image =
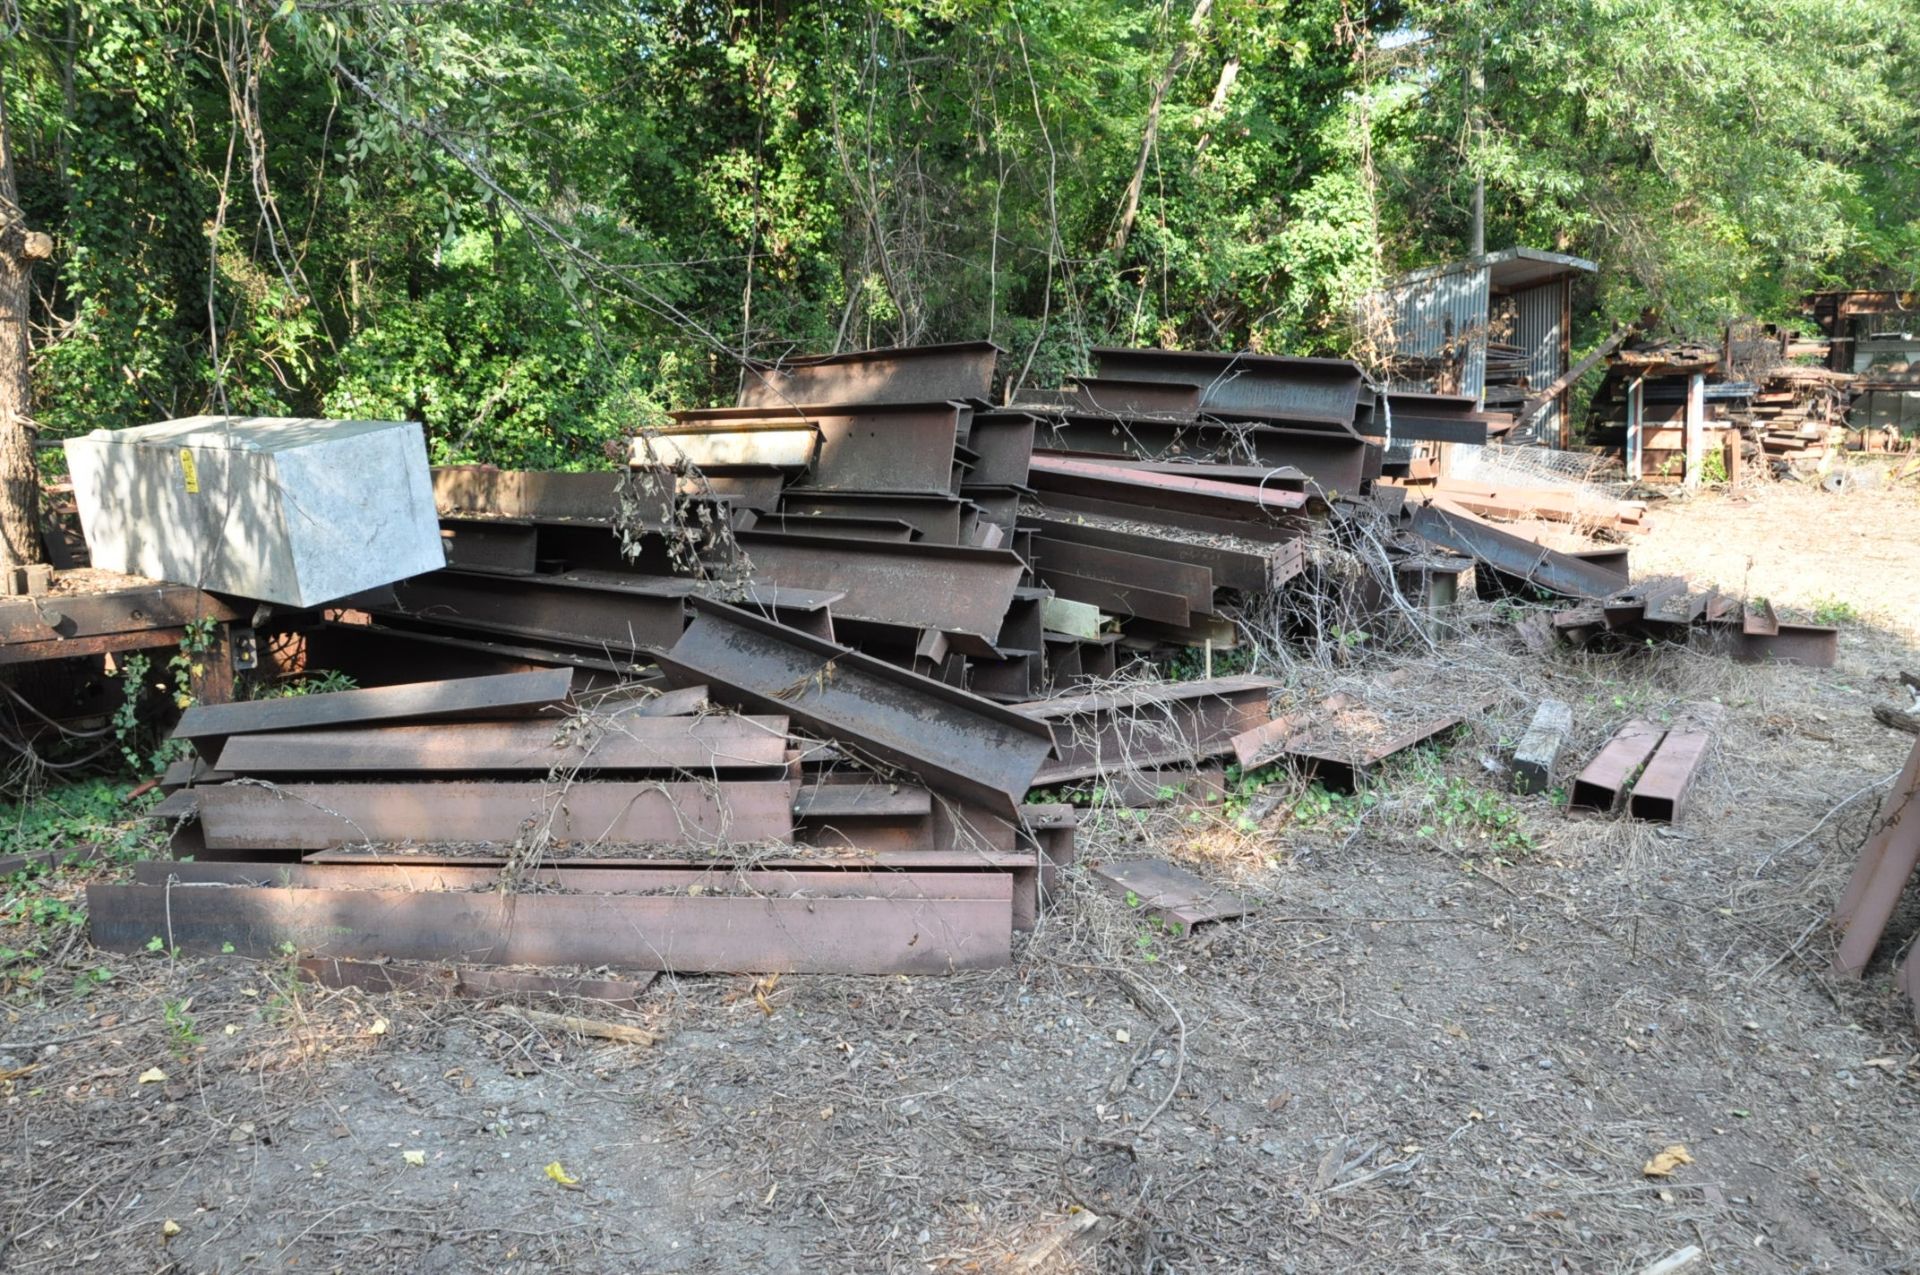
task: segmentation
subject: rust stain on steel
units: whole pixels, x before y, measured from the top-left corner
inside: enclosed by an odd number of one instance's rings
[[[808,436],[808,486],[816,490],[941,495],[950,493],[957,444],[969,409],[953,402],[894,402],[857,405],[800,405],[787,409],[732,408],[677,413],[680,426],[661,435],[668,443],[685,444],[681,432],[694,427],[774,430],[803,424]],[[746,458],[747,463],[783,463],[771,455]],[[811,445],[817,435],[817,452]]]
[[[539,528],[530,521],[442,516],[440,533],[448,567],[458,570],[482,571],[516,575],[531,575],[538,567]]]
[[[489,466],[438,466],[433,472],[436,505],[442,513],[473,513],[515,518],[606,521],[615,515],[617,474],[606,472],[580,473],[502,470]]]
[[[1734,659],[1743,663],[1785,663],[1818,668],[1832,667],[1838,658],[1838,629],[1826,626],[1778,623],[1771,634],[1743,633],[1735,636]]]
[[[755,580],[782,585],[845,591],[845,596],[832,608],[836,620],[860,620],[968,634],[992,643],[1025,571],[1025,563],[1010,551],[917,542],[895,543],[757,532],[740,533],[737,538],[751,560]]]
[[[512,845],[529,827],[550,827],[555,844],[690,842],[705,845],[791,839],[791,787],[786,780],[770,781],[575,782],[562,786],[536,782],[299,783],[276,785],[203,785],[194,789],[208,848],[309,850],[365,842],[493,842]]]
[[[725,605],[702,599],[694,601],[695,621],[672,650],[658,659],[669,680],[679,685],[705,681],[717,697],[729,697],[742,707],[785,713],[802,726],[879,761],[906,767],[929,786],[1009,815],[1033,782],[1034,773],[1052,752],[1053,734],[1044,723],[969,693]]]
[[[1041,564],[1035,569],[1038,579],[1065,600],[1096,606],[1102,613],[1149,620],[1180,627],[1190,624],[1190,606],[1186,598],[1140,586],[1128,585],[1108,580],[1090,578],[1051,568]]]
[[[1263,426],[1230,426],[1214,423],[1182,424],[1142,419],[1119,421],[1101,417],[1067,416],[1043,420],[1036,442],[1039,449],[1179,462],[1184,457],[1206,460],[1250,460],[1261,466],[1299,470],[1324,491],[1357,494],[1363,489],[1381,449],[1345,435]]]
[[[936,974],[1006,965],[1011,951],[1011,884],[1006,873],[952,874],[955,897],[932,899],[521,894],[244,887],[176,889],[164,886],[94,885],[88,891],[90,935],[107,950],[142,951],[156,934],[171,948],[194,954],[233,953],[270,958],[287,942],[308,955],[348,959],[459,960],[481,964],[606,966],[686,972]]]
[[[1063,491],[1041,491],[1034,494],[1034,502],[1046,508],[1050,516],[1060,517],[1076,512],[1123,520],[1137,524],[1158,524],[1194,531],[1277,545],[1298,541],[1304,533],[1305,523],[1299,519],[1289,519],[1285,522],[1220,518],[1186,511],[1144,507],[1126,499],[1110,499]]]
[[[284,732],[231,738],[222,752],[219,767],[238,775],[299,773],[512,771],[545,774],[554,768],[708,771],[784,765],[787,721],[783,716],[745,717],[649,718],[634,714],[603,724],[598,734],[586,729],[561,732],[555,723],[474,721],[433,725]]]
[[[1209,570],[1217,586],[1247,591],[1261,591],[1275,587],[1278,581],[1298,572],[1281,573],[1281,563],[1297,561],[1300,552],[1297,541],[1259,553],[1154,536],[1143,532],[1094,526],[1075,521],[1070,515],[1053,514],[1021,517],[1021,525],[1037,530],[1036,545],[1043,539],[1083,544],[1186,563]]]
[[[1629,799],[1629,813],[1633,818],[1672,823],[1679,822],[1685,797],[1711,742],[1710,734],[1700,730],[1675,729],[1668,732],[1632,789]]]
[[[1152,417],[1174,420],[1193,420],[1200,411],[1201,391],[1197,385],[1168,381],[1126,380],[1095,377],[1073,377],[1068,382],[1069,402],[1073,410],[1110,415],[1123,418]]]
[[[980,870],[877,870],[834,865],[766,867],[713,860],[706,863],[608,867],[542,866],[525,870],[523,884],[579,894],[632,895],[687,893],[690,887],[781,896],[832,898],[912,898],[1000,897],[1003,891]],[[469,864],[319,863],[185,863],[150,859],[133,865],[136,884],[201,884],[302,889],[361,889],[415,892],[489,890],[500,886],[500,870],[493,866]]]
[[[915,540],[920,533],[905,521],[834,514],[801,514],[777,513],[752,515],[752,521],[739,524],[738,531],[759,530],[787,534],[826,536],[837,538],[905,543]]]
[[[1356,750],[1346,741],[1319,738],[1311,733],[1289,742],[1286,755],[1312,762],[1323,775],[1329,766],[1344,772],[1343,779],[1349,783],[1391,756],[1459,726],[1467,715],[1456,713],[1427,719],[1381,741]],[[1484,701],[1472,711],[1481,711],[1492,701]]]
[[[967,478],[967,486],[1008,487],[1023,487],[1027,485],[1030,460],[1038,421],[1031,413],[1013,411],[975,412],[969,433],[968,445],[979,457]]]
[[[738,402],[743,407],[780,407],[809,403],[853,403],[866,404],[944,400],[989,400],[999,349],[989,341],[882,349],[834,355],[801,356],[774,361],[752,361],[744,364]]]
[[[1618,807],[1624,794],[1641,768],[1653,754],[1666,734],[1664,727],[1636,718],[1624,724],[1573,782],[1570,807],[1610,812]]]
[[[797,421],[793,416],[768,418],[756,413],[739,419],[682,420],[674,426],[649,432],[633,439],[629,462],[640,466],[659,466],[680,458],[705,471],[752,470],[766,468],[801,470],[815,462],[822,435],[810,420]]]
[[[1750,602],[1744,605],[1741,618],[1742,633],[1748,636],[1772,636],[1778,633],[1780,625],[1776,612],[1770,601],[1762,600],[1757,606]]]

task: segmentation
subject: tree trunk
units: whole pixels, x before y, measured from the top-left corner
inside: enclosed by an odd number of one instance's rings
[[[1123,254],[1137,217],[1145,179],[1157,136],[1164,100],[1194,49],[1194,45],[1184,34],[1178,42],[1165,70],[1153,86],[1142,143],[1136,165],[1125,194],[1119,223],[1110,245],[1111,252],[1117,257]],[[1213,0],[1197,0],[1188,26],[1196,36],[1209,13]]]
[[[31,273],[34,264],[51,256],[52,242],[48,235],[28,229],[18,203],[16,178],[5,104],[5,84],[0,80],[0,570],[45,561],[39,524],[39,478],[32,431],[28,314],[32,296]]]

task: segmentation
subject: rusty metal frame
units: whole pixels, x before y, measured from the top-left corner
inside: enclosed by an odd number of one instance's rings
[[[1259,554],[1246,551],[1139,532],[1096,526],[1055,515],[1022,516],[1021,525],[1037,530],[1036,545],[1042,539],[1065,541],[1204,567],[1213,575],[1216,586],[1249,592],[1268,591],[1298,572],[1299,541],[1290,541]],[[1294,564],[1294,570],[1284,570],[1286,563]]]
[[[988,402],[1000,348],[988,341],[869,350],[835,355],[798,356],[779,360],[754,360],[744,363],[737,402],[744,407],[781,407],[805,403],[849,403],[872,404],[930,399]]]
[[[676,577],[631,575],[613,572],[577,571],[556,575],[516,576],[478,575],[448,570],[414,577],[392,585],[393,608],[370,606],[374,615],[395,615],[444,626],[628,652],[671,643],[685,622],[685,599],[697,587],[694,581]]]
[[[1622,725],[1602,749],[1574,779],[1569,800],[1570,807],[1610,813],[1619,807],[1626,793],[1667,734],[1665,727],[1640,719],[1633,719]]]
[[[1034,782],[1043,786],[1086,779],[1117,769],[1177,765],[1231,752],[1233,738],[1267,719],[1269,695],[1278,684],[1264,677],[1223,677],[1058,697],[1017,706],[1019,711],[1052,725],[1059,743],[1059,760],[1041,769]]]
[[[1427,504],[1415,508],[1410,519],[1411,530],[1430,542],[1471,556],[1500,572],[1571,598],[1600,601],[1620,592],[1619,576],[1604,568],[1546,548],[1534,542],[1499,529],[1471,515]]]
[[[288,731],[231,737],[221,751],[218,767],[236,775],[508,772],[545,774],[573,770],[687,770],[707,775],[785,765],[787,719],[775,708],[766,716],[647,717],[636,714],[616,718],[595,729],[566,729],[563,723],[535,721],[468,721],[438,724]]]
[[[1183,383],[1201,388],[1201,410],[1217,416],[1312,421],[1351,430],[1365,390],[1363,373],[1357,363],[1347,360],[1245,354],[1114,348],[1097,348],[1092,351],[1100,378]]]
[[[1672,823],[1679,823],[1687,794],[1711,743],[1711,737],[1705,730],[1673,729],[1668,732],[1633,785],[1627,807],[1632,818]]]
[[[121,951],[143,951],[156,936],[170,951],[276,958],[287,943],[307,955],[362,960],[461,960],[480,964],[605,966],[689,972],[796,972],[936,975],[1004,966],[1010,957],[1012,884],[1005,872],[948,873],[949,898],[569,894],[95,884],[88,888],[89,929],[96,947]]]
[[[556,847],[608,844],[686,844],[710,846],[789,840],[793,834],[791,783],[783,780],[627,782],[577,781],[567,784],[500,781],[326,782],[262,785],[202,785],[193,789],[208,849],[313,850],[353,844],[457,842],[511,844],[533,830],[548,830]]]
[[[384,686],[221,705],[192,705],[183,712],[171,738],[194,741],[199,752],[216,751],[228,736],[377,722],[398,723],[449,717],[535,717],[566,699],[571,687],[571,675],[563,668]]]
[[[845,592],[833,608],[836,620],[860,620],[971,635],[989,643],[997,634],[1026,567],[1011,551],[952,545],[866,541],[753,531],[736,536],[751,560],[755,581]]]
[[[1295,521],[1308,502],[1305,493],[1278,487],[1266,488],[1235,482],[1221,482],[1189,474],[1144,469],[1129,463],[1043,455],[1034,455],[1030,467],[1030,482],[1037,491],[1083,495],[1097,499],[1125,501],[1139,506],[1143,517],[1150,519],[1159,511],[1196,514],[1217,519],[1286,523]]]
[[[1044,723],[956,688],[708,599],[694,600],[695,620],[672,650],[657,659],[674,684],[707,683],[713,695],[759,711],[786,713],[793,721],[864,756],[914,772],[931,787],[1003,814],[1011,813],[1053,750],[1053,733]]]
[[[964,503],[957,495],[923,496],[898,493],[860,492],[826,492],[804,487],[790,487],[781,495],[779,510],[790,518],[804,518],[816,515],[860,517],[901,521],[914,528],[927,544],[960,545],[965,519]]]

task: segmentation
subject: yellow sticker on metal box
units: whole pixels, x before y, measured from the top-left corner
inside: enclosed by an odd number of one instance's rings
[[[180,451],[184,488],[187,493],[198,494],[200,490],[196,461],[191,449],[183,447]]]

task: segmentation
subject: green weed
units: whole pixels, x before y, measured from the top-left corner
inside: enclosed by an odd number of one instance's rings
[[[339,670],[321,670],[284,681],[260,684],[254,688],[252,699],[276,699],[293,698],[316,694],[331,693],[358,689],[358,683],[352,676]]]
[[[168,1033],[171,1051],[184,1061],[194,1048],[203,1042],[189,1011],[192,1001],[190,997],[183,999],[168,999],[163,1002],[163,1017]]]
[[[1537,846],[1526,826],[1524,815],[1505,793],[1477,786],[1461,779],[1448,777],[1432,779],[1422,805],[1425,822],[1419,829],[1420,836],[1445,843],[1452,849],[1463,853],[1484,854],[1502,861],[1533,854]]]
[[[1857,622],[1860,618],[1860,613],[1851,603],[1840,599],[1826,598],[1818,600],[1814,603],[1812,612],[1814,623],[1833,626]]]

